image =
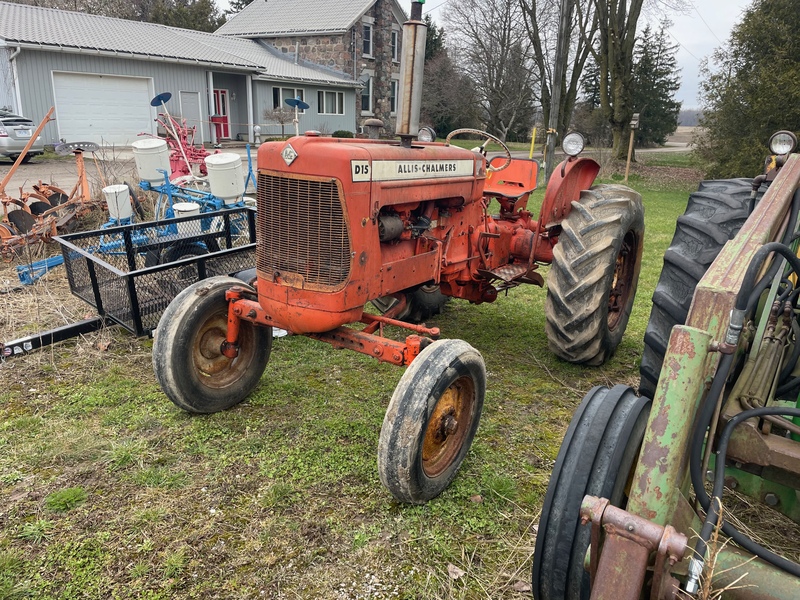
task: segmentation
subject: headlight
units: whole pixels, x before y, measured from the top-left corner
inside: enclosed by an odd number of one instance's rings
[[[778,155],[782,155],[790,153],[794,150],[797,145],[797,138],[794,133],[785,130],[774,133],[769,140],[769,148],[771,153]]]
[[[430,127],[422,127],[419,131],[417,137],[418,141],[423,142],[434,142],[436,139],[436,134],[434,130]]]
[[[578,132],[571,132],[564,137],[562,144],[562,148],[565,153],[570,156],[576,156],[585,148],[585,138]]]

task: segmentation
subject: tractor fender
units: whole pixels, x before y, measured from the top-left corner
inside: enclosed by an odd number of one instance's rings
[[[549,263],[552,259],[552,249],[557,240],[557,235],[551,236],[551,230],[562,222],[570,212],[572,207],[572,202],[579,199],[581,191],[588,189],[592,186],[600,169],[600,165],[594,159],[585,157],[569,157],[557,166],[550,178],[547,186],[538,221],[535,259],[540,261]]]

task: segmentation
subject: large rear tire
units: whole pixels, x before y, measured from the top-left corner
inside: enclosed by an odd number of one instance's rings
[[[198,413],[212,413],[230,408],[245,399],[257,385],[269,359],[272,342],[272,328],[257,326],[245,320],[240,322],[238,356],[232,360],[221,353],[221,346],[227,334],[228,302],[224,293],[233,286],[248,287],[241,280],[229,277],[212,277],[192,284],[176,296],[162,315],[155,335],[152,356],[155,375],[163,391],[178,406],[186,411]]]
[[[546,494],[538,527],[532,571],[533,596],[537,600],[586,600],[590,590],[589,574],[584,570],[584,558],[590,543],[591,528],[580,524],[580,506],[585,494],[606,498],[615,506],[623,508],[627,505],[626,485],[636,463],[646,427],[651,403],[650,399],[636,396],[630,387],[618,385],[613,388],[595,387],[584,397],[571,422],[559,451]]]
[[[563,360],[596,366],[604,363],[613,355],[624,334],[633,304],[641,266],[644,232],[644,211],[640,195],[632,189],[617,185],[598,185],[581,193],[580,199],[572,203],[572,209],[564,221],[547,279],[548,289],[545,306],[546,328],[549,349]]]
[[[486,374],[483,359],[479,352],[462,340],[447,339],[432,343],[417,356],[406,371],[397,386],[388,407],[380,433],[378,455],[378,468],[381,481],[398,501],[416,504],[424,503],[440,494],[453,480],[470,447],[479,423],[486,389]]]
[[[640,394],[653,398],[672,328],[678,324],[685,324],[691,302],[697,285],[727,241],[733,238],[747,219],[752,185],[752,179],[732,179],[728,180],[713,180],[701,182],[698,191],[690,194],[685,213],[678,218],[673,239],[664,256],[664,265],[652,298],[653,304],[644,339],[644,350],[640,367]]]

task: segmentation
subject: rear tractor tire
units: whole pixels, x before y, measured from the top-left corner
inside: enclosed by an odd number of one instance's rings
[[[602,364],[613,355],[624,334],[634,301],[641,264],[644,234],[644,211],[640,194],[621,185],[598,185],[582,192],[579,200],[572,203],[572,209],[564,221],[547,278],[547,293],[545,311],[548,346],[552,352],[566,361],[597,366]]]
[[[439,285],[434,284],[420,286],[414,289],[404,292],[406,296],[406,308],[395,318],[414,324],[421,324],[431,317],[440,313],[449,298],[441,293]],[[385,296],[372,301],[373,306],[383,314],[396,305],[397,301],[393,296]]]
[[[470,447],[478,427],[485,394],[486,372],[481,354],[465,341],[448,339],[434,342],[425,348],[414,360],[404,374],[394,392],[385,416],[379,439],[378,468],[381,481],[398,501],[421,505],[442,493],[453,480]]]
[[[672,328],[686,323],[688,312],[697,284],[721,251],[726,242],[735,236],[748,217],[752,179],[702,181],[698,191],[690,194],[685,213],[678,218],[673,239],[664,256],[664,265],[652,298],[653,304],[644,339],[644,348],[640,368],[640,394],[653,398]]]
[[[195,283],[178,294],[163,313],[155,335],[152,358],[155,375],[164,393],[180,408],[193,413],[211,413],[228,409],[244,400],[258,384],[270,356],[272,341],[272,327],[258,327],[247,321],[241,321],[239,335],[239,354],[232,360],[221,353],[221,346],[227,335],[228,302],[224,293],[233,286],[248,287],[241,280],[229,277],[212,277]]]
[[[548,486],[538,527],[532,567],[532,587],[535,600],[588,600],[590,588],[589,574],[584,568],[584,559],[590,543],[591,527],[580,524],[580,507],[585,494],[608,499],[612,505],[624,509],[627,505],[626,485],[635,468],[647,424],[651,403],[650,399],[636,396],[630,387],[618,385],[610,389],[598,386],[587,393],[572,419],[559,451]]]

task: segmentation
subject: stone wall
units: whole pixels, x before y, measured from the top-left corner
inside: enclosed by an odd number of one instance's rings
[[[299,58],[322,66],[340,71],[348,75],[353,76],[353,60],[352,45],[348,38],[352,36],[336,35],[308,36],[274,38],[269,40],[271,44],[288,56],[293,58],[299,49]]]
[[[373,28],[373,58],[362,56],[362,40],[363,31],[361,20],[349,31],[343,35],[291,36],[270,39],[269,43],[291,58],[297,53],[300,59],[315,63],[341,72],[355,80],[360,80],[364,71],[373,71],[373,115],[361,115],[361,93],[356,93],[354,108],[358,125],[368,118],[374,117],[382,120],[385,124],[384,135],[393,135],[396,119],[390,115],[390,84],[393,73],[399,73],[399,63],[393,63],[391,53],[391,38],[392,24],[398,22],[394,19],[391,0],[378,0],[365,15],[374,19]],[[398,45],[402,37],[402,31],[398,32]]]

